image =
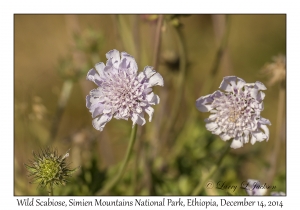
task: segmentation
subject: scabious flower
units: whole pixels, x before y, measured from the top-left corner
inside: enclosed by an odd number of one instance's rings
[[[247,187],[246,185],[245,189],[248,195],[253,196],[258,196],[265,195],[267,191],[267,189],[263,186],[261,186],[260,182],[258,180],[248,179],[247,182]]]
[[[68,151],[64,156],[58,155],[57,150],[54,150],[48,147],[37,154],[34,151],[33,154],[34,160],[30,161],[31,165],[24,164],[29,172],[29,176],[32,177],[31,183],[39,183],[38,187],[55,186],[66,185],[67,180],[71,175],[77,168],[71,169],[67,166],[66,159],[69,155]]]
[[[247,83],[239,77],[233,76],[228,76],[223,79],[219,88],[226,92],[222,92],[218,90],[211,94],[199,98],[196,102],[197,109],[202,112],[209,112],[212,114],[205,121],[207,130],[211,131],[212,133],[220,136],[222,140],[226,141],[233,138],[231,145],[234,149],[242,147],[244,143],[248,143],[251,135],[250,141],[253,145],[256,141],[263,141],[269,139],[269,130],[267,125],[271,125],[269,120],[261,117],[260,114],[263,109],[263,101],[265,94],[260,90],[266,90],[266,87],[261,82]]]
[[[87,79],[94,82],[99,87],[90,91],[86,98],[86,106],[92,114],[93,119],[92,123],[95,129],[102,131],[107,122],[109,122],[112,118],[128,120],[130,118],[134,124],[143,125],[147,122],[144,117],[144,111],[149,115],[149,123],[155,110],[150,106],[158,104],[160,100],[159,96],[152,92],[152,87],[158,85],[163,86],[163,77],[152,68],[154,67],[147,66],[137,75],[138,66],[134,58],[126,52],[121,52],[121,58],[118,50],[111,50],[106,55],[107,60],[106,65],[101,62],[96,64],[94,68],[89,71],[87,75]]]

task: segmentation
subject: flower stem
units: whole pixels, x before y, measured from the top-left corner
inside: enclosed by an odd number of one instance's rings
[[[211,168],[209,172],[203,179],[202,178],[202,176],[199,182],[199,183],[192,193],[192,197],[193,196],[199,195],[199,192],[200,194],[204,186],[210,178],[214,175],[216,171],[220,166],[225,156],[228,152],[230,148],[230,145],[232,144],[228,144],[227,147],[222,154],[219,159],[217,163]],[[203,180],[201,182],[201,180],[202,179]]]
[[[57,110],[54,119],[53,119],[51,128],[50,137],[49,141],[53,141],[55,138],[57,134],[59,123],[61,119],[62,115],[64,111],[70,95],[73,88],[73,81],[71,80],[65,80],[63,84],[63,85],[58,103],[57,108]]]
[[[281,139],[282,130],[282,126],[283,124],[282,119],[284,119],[284,114],[285,94],[285,88],[283,84],[280,84],[280,87],[278,100],[277,117],[276,134],[274,138],[275,139],[274,144],[272,151],[272,155],[270,155],[269,164],[270,162],[270,167],[266,174],[267,174],[269,184],[270,183],[272,183],[276,174],[277,170],[277,163],[281,147],[282,137]]]
[[[101,189],[99,193],[96,194],[103,195],[104,195],[108,193],[119,181],[122,177],[124,173],[129,160],[131,154],[133,149],[133,146],[135,142],[137,130],[137,125],[134,125],[134,127],[132,129],[130,138],[129,143],[126,154],[124,161],[122,165],[119,170],[118,174],[117,175],[114,179]]]
[[[161,35],[163,19],[163,15],[159,15],[158,20],[158,22],[155,34],[155,42],[154,47],[153,62],[152,62],[155,69],[157,70],[158,68],[158,63],[160,52]]]
[[[169,118],[166,124],[165,130],[162,139],[168,143],[169,138],[168,138],[174,127],[175,123],[177,120],[179,113],[179,111],[182,105],[182,100],[184,92],[184,84],[186,77],[186,65],[187,61],[186,56],[186,51],[183,33],[180,26],[175,26],[174,28],[176,32],[178,39],[178,43],[180,59],[179,69],[180,73],[177,84],[177,92],[175,100],[173,100],[173,107],[171,110]]]
[[[200,96],[201,95],[205,95],[209,92],[211,92],[214,82],[215,79],[218,73],[219,67],[224,54],[227,46],[229,34],[230,26],[230,17],[228,14],[226,17],[226,22],[225,31],[221,39],[219,47],[217,51],[210,71],[209,74],[204,83],[205,83],[202,87]]]
[[[51,182],[49,186],[48,196],[49,194],[49,196],[53,196],[53,183]]]

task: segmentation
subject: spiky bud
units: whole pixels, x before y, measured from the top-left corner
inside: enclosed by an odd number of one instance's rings
[[[58,155],[58,150],[47,147],[46,149],[42,150],[38,153],[33,152],[33,160],[30,161],[30,165],[24,164],[29,172],[29,177],[33,177],[30,183],[38,183],[38,187],[42,187],[42,188],[46,187],[52,190],[54,186],[59,186],[67,184],[67,180],[71,175],[77,168],[71,170],[66,163],[66,159],[69,155],[68,151],[65,155]]]

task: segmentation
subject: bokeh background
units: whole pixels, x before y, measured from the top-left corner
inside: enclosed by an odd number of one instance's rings
[[[101,133],[92,127],[92,118],[85,104],[85,96],[97,86],[85,78],[88,71],[98,62],[106,62],[105,54],[110,50],[115,49],[128,52],[136,59],[140,71],[147,65],[153,66],[164,78],[165,87],[155,87],[154,92],[160,96],[162,102],[154,107],[153,121],[139,128],[133,154],[124,176],[118,185],[110,191],[110,195],[189,195],[218,159],[222,150],[230,142],[225,142],[205,129],[204,119],[208,117],[209,113],[200,113],[195,106],[196,99],[217,90],[224,76],[235,75],[242,78],[247,82],[262,81],[266,86],[263,116],[271,121],[269,142],[246,143],[243,148],[230,150],[219,167],[209,180],[216,184],[220,181],[230,185],[239,185],[247,179],[256,179],[268,185],[276,186],[275,191],[286,192],[286,152],[285,77],[276,78],[276,82],[269,84],[273,76],[264,72],[265,65],[272,62],[273,57],[280,54],[286,55],[286,15],[149,15],[27,15],[15,14],[14,19],[14,182],[14,195],[47,195],[46,189],[37,188],[37,184],[31,184],[24,164],[32,158],[32,151],[37,151],[47,146],[55,147],[61,155],[70,149],[69,163],[71,168],[80,167],[73,175],[68,184],[54,189],[54,195],[96,195],[103,185],[115,175],[126,151],[132,122],[112,119]],[[204,188],[198,195],[247,195],[242,188],[235,191]]]

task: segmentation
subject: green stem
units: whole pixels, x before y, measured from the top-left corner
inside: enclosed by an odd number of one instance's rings
[[[141,154],[142,146],[143,146],[141,141],[138,140],[142,139],[142,135],[144,130],[143,128],[145,127],[140,127],[140,128],[137,133],[137,139],[138,139],[136,147],[136,151],[134,163],[133,168],[133,178],[132,182],[133,188],[133,195],[139,194],[138,193],[138,181],[139,177],[138,176],[139,168],[139,164],[141,160],[140,156]]]
[[[202,177],[201,176],[202,181],[200,180],[199,179],[199,183],[192,193],[192,197],[193,196],[199,195],[199,192],[200,194],[204,186],[210,178],[214,175],[216,171],[220,166],[225,156],[228,152],[230,148],[230,145],[232,144],[228,144],[227,147],[222,154],[219,159],[217,163],[212,167],[207,175],[202,179]]]
[[[143,148],[145,152],[145,155],[144,155],[142,160],[144,164],[145,169],[144,170],[145,173],[144,178],[146,185],[146,190],[147,188],[149,194],[152,194],[153,190],[153,186],[152,184],[153,182],[151,172],[152,163],[154,158],[157,157],[158,150],[160,142],[158,141],[160,140],[159,135],[159,130],[161,123],[161,117],[159,113],[163,111],[165,104],[161,99],[161,104],[156,111],[157,111],[157,115],[154,119],[154,121],[151,132],[151,143],[148,148],[145,143],[144,141],[143,144]],[[162,14],[158,16],[158,19],[155,32],[154,44],[153,55],[153,59],[152,64],[155,70],[158,72],[159,66],[159,61],[161,45],[162,33],[162,29],[164,17]],[[160,93],[164,93],[162,89]],[[152,152],[147,152],[150,151]]]
[[[126,154],[124,161],[122,165],[119,170],[118,174],[117,175],[114,179],[101,189],[99,193],[96,194],[103,195],[104,195],[108,193],[119,181],[122,177],[124,173],[129,160],[131,154],[133,149],[133,146],[135,142],[137,130],[137,125],[134,125],[134,127],[132,129],[130,138],[129,143]]]
[[[133,39],[133,35],[132,31],[128,25],[127,21],[126,20],[126,15],[117,15],[117,23],[119,33],[122,33],[122,37],[120,34],[121,41],[125,51],[130,52],[133,54],[131,55],[135,55],[137,54],[135,44],[135,40]]]
[[[73,81],[71,80],[68,80],[64,81],[60,96],[55,116],[52,122],[50,137],[49,141],[53,141],[55,138],[57,134],[59,123],[61,119],[62,115],[64,111],[70,95],[73,87]]]
[[[49,194],[49,196],[53,196],[53,183],[51,182],[49,186],[48,196]]]
[[[158,22],[155,34],[155,42],[154,46],[153,63],[152,61],[155,70],[159,69],[158,68],[158,63],[160,52],[161,35],[163,19],[163,15],[159,15],[158,20]]]
[[[274,145],[272,151],[272,155],[270,155],[270,167],[266,174],[268,178],[267,179],[269,183],[273,183],[273,181],[277,171],[277,163],[281,147],[282,137],[281,139],[282,127],[282,119],[284,119],[284,115],[285,95],[285,88],[283,84],[280,84],[280,87],[278,100],[277,117],[276,134],[274,138]]]
[[[206,95],[206,94],[211,92],[214,82],[215,78],[217,75],[222,58],[226,49],[229,35],[230,23],[230,16],[227,15],[226,18],[226,26],[225,31],[223,34],[220,45],[216,53],[213,64],[207,79],[206,78],[205,83],[202,87],[201,94],[199,95]]]
[[[186,76],[186,62],[187,64],[186,57],[186,51],[185,47],[183,34],[180,26],[174,26],[178,39],[178,43],[180,59],[180,65],[179,67],[180,73],[177,85],[177,92],[175,100],[172,102],[173,106],[171,111],[170,116],[166,124],[164,135],[162,139],[165,141],[168,141],[168,137],[174,126],[174,125],[177,121],[177,120],[179,113],[180,108],[182,105],[182,99],[184,91],[184,84]]]

